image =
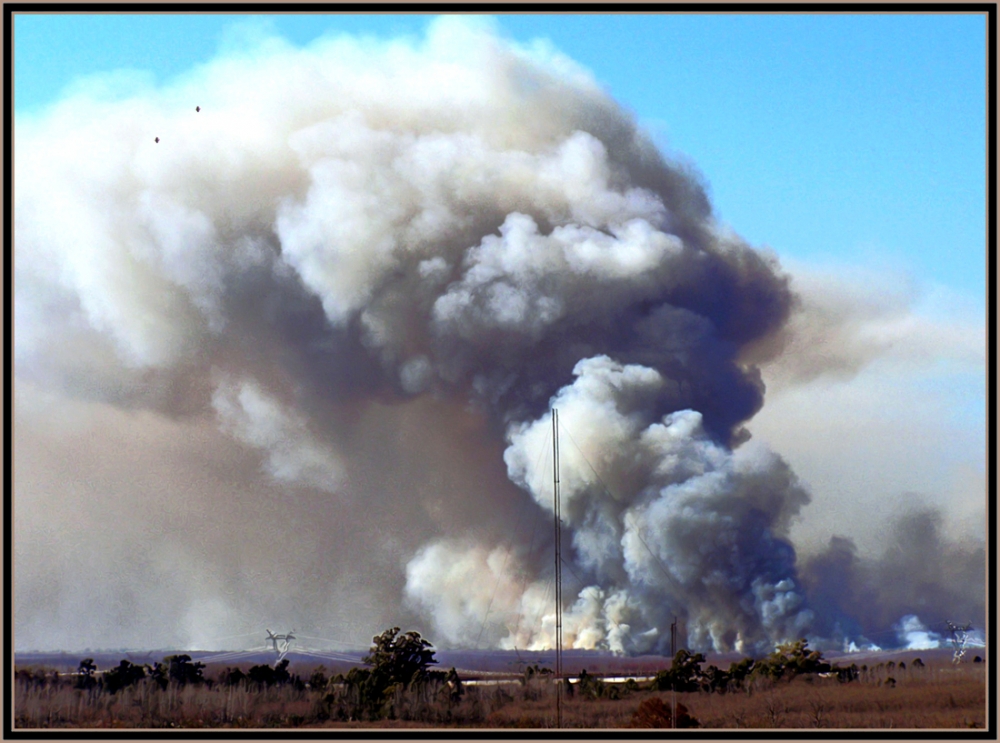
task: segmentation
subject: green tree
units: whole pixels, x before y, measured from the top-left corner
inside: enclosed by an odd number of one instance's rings
[[[431,643],[421,637],[418,632],[412,631],[400,634],[400,628],[395,627],[374,638],[370,653],[361,660],[371,666],[372,674],[385,682],[386,686],[400,684],[405,688],[410,685],[427,679],[430,665],[437,663]]]
[[[377,719],[394,716],[393,700],[398,692],[418,689],[424,691],[428,683],[443,683],[447,680],[445,674],[431,671],[430,666],[436,663],[431,643],[421,637],[418,632],[412,631],[401,634],[397,626],[374,638],[369,654],[362,659],[369,667],[365,669],[353,668],[343,678],[342,701],[350,718]]]
[[[683,648],[675,655],[670,669],[661,670],[656,676],[653,683],[654,689],[661,691],[672,691],[685,692],[700,690],[703,680],[700,664],[705,661],[705,657],[700,653],[692,654]]]
[[[707,691],[723,694],[728,691],[731,680],[731,675],[714,665],[709,665],[705,670],[703,676],[703,688]]]
[[[797,675],[830,672],[831,668],[830,664],[824,661],[820,651],[809,650],[807,640],[801,639],[794,642],[782,644],[765,659],[757,663],[752,673],[774,680],[785,678],[790,679]]]

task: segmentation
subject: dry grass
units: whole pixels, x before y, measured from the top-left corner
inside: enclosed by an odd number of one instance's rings
[[[704,727],[721,728],[946,728],[984,728],[986,720],[985,672],[982,666],[965,665],[959,668],[930,668],[922,673],[897,674],[895,685],[885,684],[885,679],[842,684],[834,680],[800,677],[789,683],[759,688],[755,691],[724,695],[688,694],[678,695]]]
[[[446,687],[419,693],[396,693],[390,719],[369,722],[348,719],[345,711],[329,701],[328,690],[302,689],[286,686],[259,690],[245,686],[170,686],[164,690],[147,680],[112,695],[104,691],[74,689],[68,680],[42,686],[19,677],[14,690],[15,729],[63,727],[84,728],[183,728],[398,727],[554,728],[556,724],[554,684],[542,679],[501,686],[467,687],[461,701],[449,701]],[[842,684],[833,679],[799,677],[790,682],[768,683],[759,681],[743,691],[724,694],[678,693],[675,698],[703,728],[984,728],[986,721],[985,664],[964,664],[956,668],[949,663],[928,664],[925,669],[871,667],[858,682]],[[562,727],[584,729],[632,727],[640,703],[658,697],[669,705],[671,693],[640,691],[622,694],[621,699],[588,699],[576,694],[562,696]]]

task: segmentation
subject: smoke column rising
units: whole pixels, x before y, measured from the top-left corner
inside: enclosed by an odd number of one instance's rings
[[[16,625],[18,647],[47,643],[198,644],[260,620],[343,631],[362,643],[383,625],[416,622],[439,644],[546,647],[552,634],[549,409],[557,405],[566,431],[562,474],[569,568],[578,586],[564,616],[567,643],[627,652],[662,650],[671,616],[682,616],[692,647],[757,651],[809,631],[815,619],[801,586],[787,527],[810,498],[780,457],[748,439],[742,425],[763,405],[764,383],[746,353],[762,364],[796,303],[778,262],[717,224],[698,174],[663,157],[630,116],[580,68],[555,52],[512,45],[478,22],[443,18],[417,43],[322,39],[302,50],[271,38],[219,58],[166,85],[111,99],[85,87],[37,118],[18,121],[15,149]],[[88,535],[67,548],[67,534]]]

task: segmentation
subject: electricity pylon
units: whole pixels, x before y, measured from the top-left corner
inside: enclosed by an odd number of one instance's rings
[[[951,637],[951,641],[954,648],[953,663],[960,663],[966,652],[966,647],[972,627],[972,623],[970,622],[963,626],[959,626],[948,620],[947,624]]]

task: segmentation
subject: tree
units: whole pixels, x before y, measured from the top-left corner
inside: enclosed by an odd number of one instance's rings
[[[248,673],[247,678],[249,681],[260,686],[284,685],[290,681],[291,677],[287,669],[289,663],[288,659],[282,659],[273,669],[267,665],[259,665],[251,667]]]
[[[675,656],[670,669],[658,672],[653,683],[655,689],[662,691],[692,692],[700,689],[703,678],[700,665],[706,658],[700,653],[692,654],[682,648]]]
[[[220,675],[219,682],[226,686],[237,686],[247,681],[248,677],[239,667],[233,668],[226,667],[225,671]]]
[[[191,683],[197,684],[205,681],[203,674],[204,664],[199,662],[192,663],[188,654],[166,656],[162,664],[157,662],[153,667],[148,667],[149,675],[161,688],[165,689],[169,682],[173,681],[180,685]]]
[[[824,673],[832,671],[829,663],[823,661],[821,651],[808,650],[808,640],[802,639],[794,642],[782,644],[765,659],[756,664],[752,673],[762,675],[773,680],[784,678],[791,678],[799,674]]]
[[[104,674],[104,686],[109,692],[113,694],[122,689],[137,683],[146,677],[145,669],[142,666],[134,664],[127,660],[122,659],[118,667],[111,669]]]
[[[96,668],[93,658],[85,658],[79,663],[77,680],[76,684],[77,688],[84,689],[90,689],[98,684],[94,676]]]
[[[161,690],[166,689],[169,683],[168,668],[161,663],[157,662],[152,666],[146,665],[145,668],[150,679],[159,686]]]
[[[343,684],[343,690],[329,697],[330,710],[338,697],[344,706],[344,713],[351,719],[365,718],[374,720],[395,715],[393,703],[398,691],[426,691],[431,683],[445,684],[448,679],[457,682],[457,673],[451,679],[443,673],[429,670],[436,662],[431,644],[414,631],[401,634],[397,626],[375,637],[369,653],[362,660],[369,668],[353,668],[345,675],[334,678],[334,687]],[[456,699],[462,694],[460,683],[448,685]]]
[[[585,698],[596,699],[604,697],[607,691],[607,686],[601,679],[589,674],[584,668],[579,677],[577,685],[577,690],[580,697]]]
[[[730,674],[714,665],[709,665],[705,670],[703,677],[703,688],[707,691],[723,694],[728,691],[731,680]]]
[[[325,673],[326,668],[322,665],[316,668],[310,677],[308,684],[311,689],[325,689],[328,683],[328,679]]]
[[[372,674],[386,685],[401,684],[404,688],[427,679],[429,666],[436,663],[431,643],[421,637],[418,632],[412,631],[400,635],[400,628],[394,627],[373,638],[373,644],[369,654],[361,660],[370,665]]]

